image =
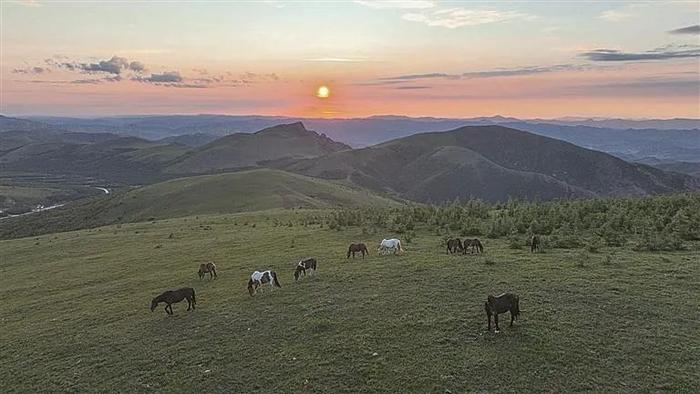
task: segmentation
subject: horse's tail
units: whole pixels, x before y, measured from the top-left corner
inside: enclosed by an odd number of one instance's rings
[[[195,304],[196,304],[195,290],[192,287],[191,291],[192,289],[192,303]]]
[[[480,240],[476,239],[477,244],[477,248],[478,248],[480,253],[483,253],[484,247],[483,249],[483,245]]]
[[[347,260],[350,257],[352,249],[352,245],[351,244],[348,248],[348,250],[346,258]]]
[[[216,276],[217,278],[216,266],[212,261],[211,266],[211,268],[215,278]]]
[[[274,286],[281,288],[281,286],[277,278],[277,276],[275,272],[273,270],[271,273],[272,279],[273,277]]]
[[[488,316],[490,317],[492,315],[491,310],[490,310],[488,301],[486,302],[485,303],[485,311],[487,315]]]

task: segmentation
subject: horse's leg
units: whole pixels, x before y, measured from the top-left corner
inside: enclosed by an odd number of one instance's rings
[[[514,326],[513,325],[514,319],[515,319],[514,316],[512,309],[510,312],[510,316],[511,320],[510,323],[510,327]]]
[[[500,332],[500,330],[498,322],[499,321],[498,317],[498,313],[496,313],[494,314],[495,332],[498,333]]]
[[[170,303],[168,303],[165,308],[167,314],[171,315],[173,314],[172,307]]]

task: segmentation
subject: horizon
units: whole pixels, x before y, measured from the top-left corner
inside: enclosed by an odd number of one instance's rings
[[[693,1],[657,2],[519,2],[511,3],[408,0],[404,1],[349,1],[337,3],[278,2],[136,2],[18,1],[1,3],[2,43],[0,82],[0,113],[18,117],[53,116],[84,118],[123,116],[191,115],[270,116],[328,119],[347,119],[387,116],[430,117],[455,119],[500,116],[522,119],[558,119],[566,117],[593,119],[700,119],[700,5]]]

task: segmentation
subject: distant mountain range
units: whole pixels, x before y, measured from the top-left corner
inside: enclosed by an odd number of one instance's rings
[[[630,161],[647,161],[651,158],[668,163],[679,162],[700,163],[700,119],[636,120],[612,119],[578,119],[574,118],[525,120],[500,116],[458,119],[425,117],[417,118],[401,116],[376,116],[365,118],[343,119],[331,119],[254,116],[194,115],[177,115],[173,116],[133,116],[86,119],[51,117],[30,118],[43,124],[71,131],[128,135],[197,147],[212,142],[216,137],[238,133],[252,133],[268,127],[302,121],[306,126],[335,140],[356,148],[369,146],[419,133],[449,130],[464,126],[492,125],[497,124],[571,142],[577,145],[606,152]]]
[[[152,184],[170,179],[266,167],[357,186],[395,198],[427,202],[439,202],[473,197],[493,201],[501,201],[511,198],[547,200],[557,198],[647,194],[699,190],[700,179],[618,159],[640,156],[647,163],[672,170],[696,173],[700,162],[700,132],[696,130],[607,130],[585,126],[566,126],[515,121],[510,118],[481,118],[469,120],[477,126],[459,126],[428,133],[413,132],[421,127],[434,128],[465,121],[427,118],[381,117],[345,120],[312,120],[317,130],[335,130],[331,133],[319,133],[308,129],[300,122],[277,124],[252,133],[237,133],[220,136],[204,133],[182,134],[151,140],[130,135],[130,127],[137,123],[147,131],[153,122],[172,131],[194,127],[201,132],[212,116],[185,117],[139,117],[80,120],[79,130],[86,130],[98,124],[110,124],[112,128],[88,133],[77,131],[71,121],[63,119],[60,125],[4,117],[0,117],[0,174],[10,180],[14,174],[39,174],[81,176],[114,186]],[[385,138],[399,133],[399,138],[356,150],[330,137],[335,134],[354,140]],[[221,128],[233,117],[214,116],[213,127]],[[250,124],[271,121],[278,118],[248,117]],[[616,151],[618,157],[582,147]],[[372,131],[386,125],[386,131]],[[565,141],[578,141],[577,145]]]

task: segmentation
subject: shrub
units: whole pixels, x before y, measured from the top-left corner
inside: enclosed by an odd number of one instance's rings
[[[604,243],[603,239],[600,237],[595,237],[589,241],[587,247],[586,245],[586,250],[591,253],[598,253],[601,248],[603,247]]]

